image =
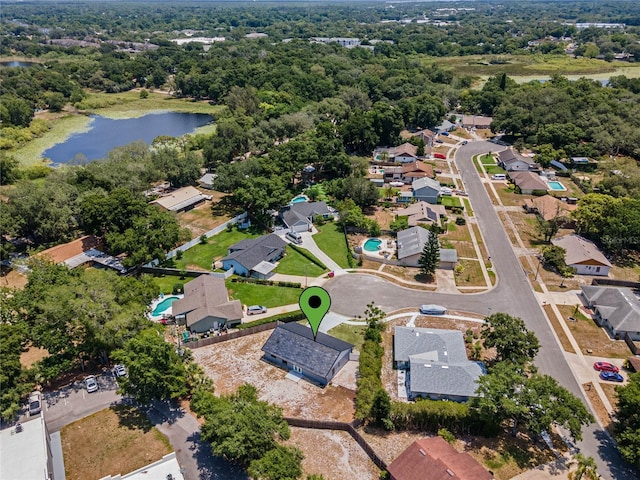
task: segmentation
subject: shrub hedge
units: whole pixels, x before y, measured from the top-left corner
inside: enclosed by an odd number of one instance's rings
[[[290,288],[300,288],[302,287],[301,283],[297,282],[275,281],[268,280],[264,279],[251,278],[243,277],[234,277],[230,280],[235,283],[249,283],[253,284],[274,286]]]
[[[254,321],[241,324],[236,327],[238,329],[244,329],[278,321],[285,323],[288,323],[296,321],[303,320],[306,318],[301,310],[295,310],[297,311],[280,314]]]

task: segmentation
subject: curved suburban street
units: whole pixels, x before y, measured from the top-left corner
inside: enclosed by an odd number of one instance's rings
[[[581,388],[576,380],[557,338],[533,290],[472,161],[473,156],[504,149],[495,144],[479,140],[460,147],[457,151],[455,161],[461,176],[464,190],[468,193],[476,218],[498,279],[496,286],[487,292],[474,294],[448,294],[413,290],[393,284],[374,276],[359,274],[340,275],[324,284],[332,298],[332,311],[346,315],[361,315],[369,302],[374,301],[384,312],[429,303],[441,304],[449,309],[467,311],[485,315],[497,312],[505,312],[523,319],[528,329],[535,332],[542,345],[535,363],[541,372],[552,376],[562,385],[587,404]],[[583,440],[576,445],[584,455],[594,457],[598,464],[598,471],[604,479],[625,479],[636,478],[637,472],[632,471],[622,459],[611,438],[597,423],[583,428]]]

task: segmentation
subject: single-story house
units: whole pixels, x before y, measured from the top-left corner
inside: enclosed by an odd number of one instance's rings
[[[430,147],[433,146],[434,139],[436,135],[436,133],[428,129],[424,129],[410,134],[410,137],[418,137],[424,141],[426,147]]]
[[[333,216],[324,200],[319,202],[305,202],[295,203],[286,207],[280,212],[280,216],[285,226],[293,231],[300,232],[311,231],[314,217],[319,215],[326,219]]]
[[[391,148],[389,151],[389,156],[390,160],[397,162],[403,163],[408,162],[414,162],[418,159],[417,150],[417,146],[407,142],[395,147]]]
[[[577,273],[583,275],[608,276],[610,269],[612,265],[594,243],[576,234],[571,234],[551,240],[551,244],[564,248],[566,252],[565,259],[567,265],[576,269]]]
[[[540,170],[540,165],[534,162],[532,158],[523,156],[518,152],[512,149],[507,149],[498,153],[498,164],[503,168],[509,172],[516,171],[536,171]]]
[[[120,258],[106,254],[101,251],[102,245],[101,239],[93,235],[87,235],[70,242],[52,247],[37,254],[38,257],[45,257],[58,264],[64,264],[70,269],[78,267],[82,265],[90,265],[96,268],[109,268],[123,274],[126,270],[122,264]]]
[[[434,130],[438,133],[445,132],[449,132],[453,130],[454,130],[455,126],[453,123],[448,120],[445,119],[440,125],[436,126]]]
[[[477,382],[481,375],[486,373],[484,365],[480,362],[470,361],[467,356],[462,331],[396,326],[394,330],[394,367],[403,370],[409,370],[407,389],[412,398],[421,397],[430,398],[435,400],[444,399],[453,401],[464,402],[477,395]]]
[[[263,346],[264,359],[282,368],[294,371],[322,386],[326,386],[348,361],[354,345],[318,331],[315,342],[311,328],[295,322],[278,325]]]
[[[417,267],[425,245],[431,235],[430,231],[420,226],[414,226],[397,233],[397,256],[401,263],[400,265]],[[440,257],[439,264],[439,268],[446,269],[454,269],[457,262],[457,253],[455,249],[439,249]]]
[[[172,312],[174,316],[185,315],[186,326],[191,332],[200,333],[205,332],[225,326],[231,327],[240,323],[243,316],[242,306],[240,300],[229,300],[227,290],[224,279],[205,274],[194,279],[184,285],[184,298],[174,301],[172,305]]]
[[[576,209],[577,205],[568,203],[550,195],[547,195],[524,200],[524,209],[529,213],[534,213],[546,221],[550,221],[555,219],[566,228],[571,228],[574,222],[570,215],[572,211]]]
[[[205,195],[194,187],[190,186],[179,188],[149,203],[158,205],[168,211],[177,212],[185,211],[193,208],[206,200],[211,200],[210,196]]]
[[[508,174],[512,182],[520,189],[520,193],[525,194],[531,194],[535,191],[541,191],[548,192],[549,188],[547,182],[539,175],[530,171],[513,171]]]
[[[408,224],[411,227],[416,226],[422,223],[433,223],[440,224],[440,219],[446,215],[446,208],[441,205],[433,205],[423,201],[420,201],[395,212],[399,216],[407,216]]]
[[[184,480],[183,469],[178,462],[175,451],[165,455],[161,459],[126,474],[107,475],[99,480],[150,480],[154,479],[163,480]]]
[[[233,268],[235,273],[242,276],[254,276],[260,278],[266,278],[276,266],[274,262],[278,260],[285,254],[286,246],[286,242],[276,234],[268,234],[255,239],[245,239],[229,247],[227,256],[222,259],[223,269],[228,270]]]
[[[462,124],[464,128],[489,129],[491,126],[493,120],[492,117],[481,116],[477,115],[462,115]]]
[[[417,201],[425,201],[432,204],[437,204],[441,186],[438,181],[427,177],[423,177],[412,182],[413,196]]]
[[[493,475],[485,469],[468,452],[459,452],[440,436],[417,440],[404,450],[387,468],[391,480],[441,480],[493,480]]]
[[[213,173],[205,173],[198,181],[198,183],[201,188],[212,190],[214,189],[214,184],[215,180],[217,177],[217,175]]]
[[[636,294],[629,288],[590,286],[580,286],[582,293],[589,307],[595,310],[594,318],[599,325],[605,328],[613,338],[623,338],[628,334],[633,341],[640,341],[640,300]]]
[[[401,181],[408,184],[412,183],[414,180],[425,177],[434,178],[435,176],[432,166],[422,161],[413,161],[415,162],[405,163],[399,166],[395,166],[385,167],[384,170],[383,178],[385,182],[397,181]]]

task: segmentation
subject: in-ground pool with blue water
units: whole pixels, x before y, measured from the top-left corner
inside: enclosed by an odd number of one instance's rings
[[[558,181],[548,181],[549,188],[552,190],[557,190],[562,191],[566,190],[566,189],[562,183]]]
[[[294,198],[291,201],[292,204],[299,203],[307,202],[308,198],[305,196],[298,196]]]
[[[379,250],[380,245],[382,244],[382,240],[375,238],[370,238],[365,242],[364,247],[363,247],[365,251],[371,252],[375,252]]]
[[[179,297],[167,297],[157,304],[152,313],[152,316],[158,316],[162,314],[164,312],[171,306],[173,302],[179,299]]]

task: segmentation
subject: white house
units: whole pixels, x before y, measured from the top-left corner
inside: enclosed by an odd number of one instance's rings
[[[571,234],[551,240],[551,243],[566,250],[565,260],[567,265],[576,269],[577,273],[583,275],[608,276],[610,269],[612,265],[594,243],[576,234]]]

